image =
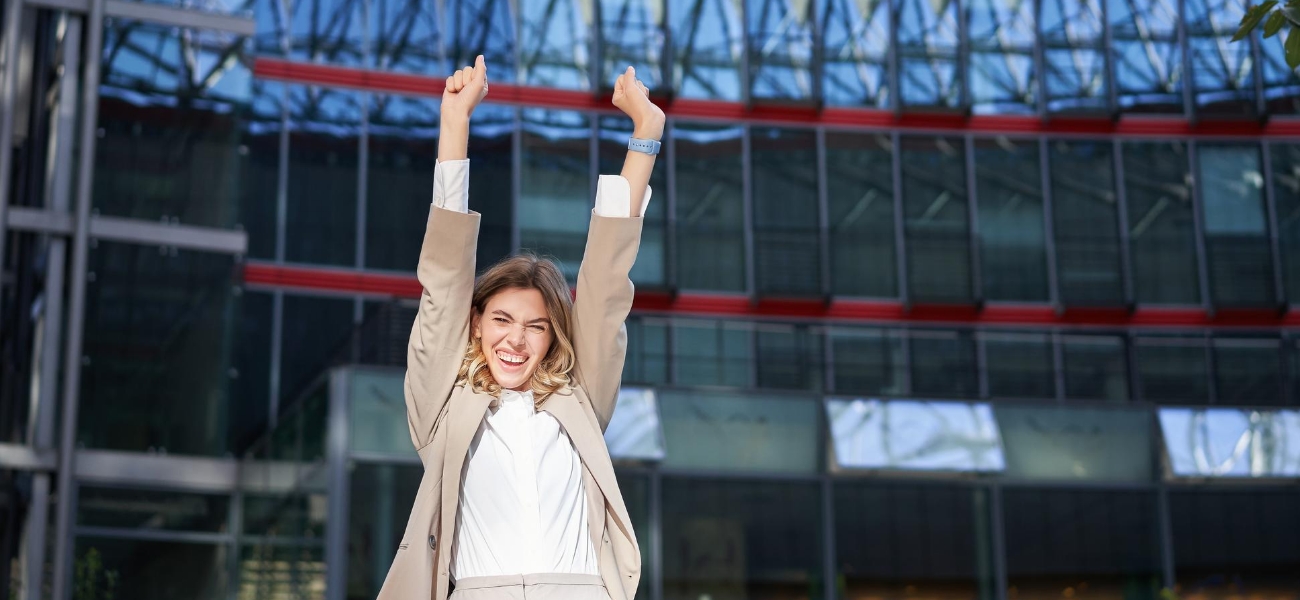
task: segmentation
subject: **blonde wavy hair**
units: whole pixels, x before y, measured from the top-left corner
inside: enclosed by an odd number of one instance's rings
[[[553,339],[547,354],[539,363],[531,381],[535,405],[540,407],[547,398],[571,382],[571,373],[576,363],[576,357],[571,338],[573,318],[573,302],[569,287],[560,269],[553,261],[530,254],[521,254],[500,260],[477,279],[472,297],[472,319],[477,319],[485,312],[488,301],[499,292],[514,289],[536,289],[542,296],[551,325]],[[492,376],[480,340],[474,337],[472,326],[466,350],[458,375],[457,385],[469,385],[473,391],[499,397],[502,387]]]

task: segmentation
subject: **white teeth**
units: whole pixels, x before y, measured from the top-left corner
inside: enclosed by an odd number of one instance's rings
[[[523,364],[527,359],[523,356],[511,354],[500,351],[497,352],[497,357],[504,362],[512,364]]]

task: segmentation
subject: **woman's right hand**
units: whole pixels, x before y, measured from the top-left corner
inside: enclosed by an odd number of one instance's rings
[[[477,55],[474,67],[466,67],[457,71],[447,78],[442,100],[442,115],[460,117],[468,120],[474,110],[488,94],[488,86],[485,61],[483,55]]]

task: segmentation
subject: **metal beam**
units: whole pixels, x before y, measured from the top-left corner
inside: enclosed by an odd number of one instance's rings
[[[19,207],[9,209],[6,220],[8,228],[13,230],[61,236],[70,236],[73,229],[73,219],[71,214],[61,211]],[[65,179],[62,185],[68,184]],[[60,181],[53,182],[58,185]]]
[[[253,36],[256,32],[256,20],[249,18],[173,7],[164,5],[125,0],[105,0],[104,11],[106,16],[143,21],[178,27],[221,31],[244,36]],[[87,13],[90,9],[90,0],[24,0],[24,4],[34,7],[77,13]]]
[[[4,443],[0,443],[0,468],[27,471],[52,471],[57,465],[57,458],[53,450],[40,450],[24,445]]]
[[[4,45],[0,52],[3,58],[3,80],[0,84],[0,223],[6,222],[8,209],[10,202],[10,180],[12,161],[14,116],[17,109],[15,105],[17,95],[19,64],[19,49],[23,9],[21,0],[7,0],[5,7],[5,28],[3,34]],[[3,269],[6,240],[6,228],[0,226],[0,273]],[[3,320],[0,320],[0,332],[4,329]],[[0,277],[0,287],[3,287],[3,277]]]
[[[118,217],[96,216],[89,220],[89,231],[91,238],[134,243],[155,244],[193,250],[239,254],[247,253],[247,233],[243,231],[226,230],[195,226],[163,224]]]

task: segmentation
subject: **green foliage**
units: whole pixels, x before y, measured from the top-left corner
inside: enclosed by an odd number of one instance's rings
[[[1288,0],[1280,8],[1277,0],[1269,0],[1263,4],[1248,7],[1232,40],[1236,42],[1245,39],[1263,21],[1263,38],[1269,38],[1279,33],[1284,25],[1291,25],[1284,44],[1285,59],[1288,65],[1293,71],[1300,66],[1300,35],[1295,31],[1300,24],[1300,0]]]
[[[102,558],[97,548],[91,547],[84,556],[76,560],[74,570],[74,579],[73,600],[115,600],[119,581],[119,573],[115,570],[105,570],[102,562]]]

